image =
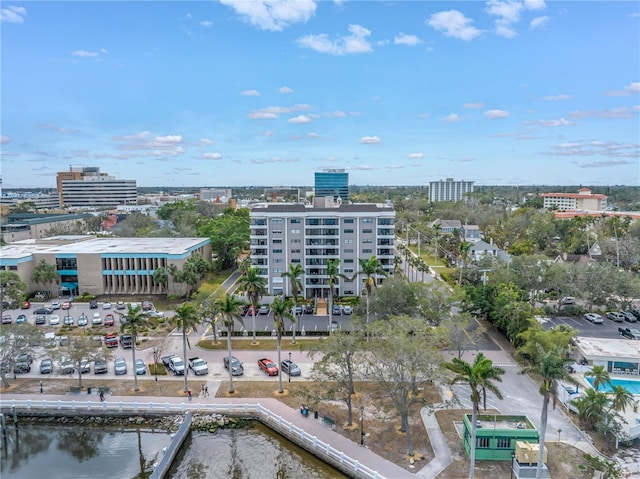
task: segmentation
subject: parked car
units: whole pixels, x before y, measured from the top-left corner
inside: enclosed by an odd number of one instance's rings
[[[90,362],[87,360],[82,360],[81,362],[80,369],[82,373],[82,374],[86,374],[90,373],[91,369],[90,366]]]
[[[68,336],[67,336],[64,335],[59,337],[59,345],[64,347],[65,346],[69,346],[70,344],[70,340]]]
[[[277,376],[279,371],[277,365],[271,360],[267,358],[262,358],[257,361],[258,367],[264,372],[270,376]]]
[[[292,313],[295,315],[302,315],[303,313],[303,309],[302,305],[296,305],[293,309]]]
[[[34,310],[34,314],[41,314],[43,315],[52,314],[54,310],[50,307],[44,307]]]
[[[14,373],[27,373],[31,371],[31,365],[33,361],[31,354],[27,353],[21,353],[16,356],[14,363],[13,370]]]
[[[624,321],[628,322],[633,323],[637,322],[638,320],[632,311],[625,311],[622,313],[624,316]]]
[[[56,300],[57,301],[52,301],[50,305],[51,309],[56,310],[60,309],[61,305],[61,303],[60,302]]]
[[[135,364],[135,370],[137,375],[144,375],[147,373],[147,369],[146,365],[142,359],[137,358]]]
[[[340,331],[341,329],[341,325],[336,321],[332,321],[331,324],[331,331],[333,332]]]
[[[261,315],[265,315],[269,314],[270,310],[269,306],[265,305],[261,305],[258,312]]]
[[[253,310],[253,306],[252,305],[248,305],[244,314],[246,315],[244,316],[253,316],[254,314]]]
[[[244,370],[241,362],[235,356],[225,357],[223,359],[224,368],[228,370],[231,364],[231,371],[233,376],[239,376],[243,375]]]
[[[20,309],[30,309],[31,305],[30,301],[23,301],[20,306]]]
[[[287,359],[286,359],[282,361],[280,366],[283,373],[287,373],[291,376],[299,376],[301,375],[301,371],[297,364],[294,362]]]
[[[16,324],[21,324],[27,321],[27,319],[26,315],[22,314],[21,314],[17,316],[16,320]]]
[[[615,322],[623,322],[625,317],[624,316],[621,312],[611,311],[613,312],[607,312],[605,313],[605,317]]]
[[[47,358],[41,360],[40,365],[40,373],[43,374],[48,374],[52,373],[53,368],[53,364],[51,359]]]
[[[118,301],[116,305],[116,309],[121,310],[122,310],[126,309],[126,305],[125,305],[124,301]]]
[[[78,317],[77,325],[78,323],[78,326],[85,326],[88,324],[88,320],[87,316],[83,313]]]
[[[351,315],[353,310],[352,306],[348,305],[344,305],[342,309],[343,310],[343,314],[347,315]]]
[[[98,304],[96,300],[91,300],[89,304],[89,308],[92,309],[96,309],[98,308]]]
[[[74,319],[72,316],[68,315],[64,317],[63,322],[64,325],[70,326],[74,324]]]
[[[60,319],[58,315],[56,314],[52,314],[49,319],[49,324],[52,325],[59,325],[60,323]]]
[[[8,314],[3,314],[2,317],[2,324],[12,324],[12,316]]]
[[[153,310],[151,312],[150,310],[147,314],[149,318],[164,318],[165,316],[164,312]]]
[[[584,318],[591,322],[595,324],[602,324],[603,320],[602,316],[596,313],[588,313],[584,315]]]
[[[66,301],[62,303],[61,308],[63,310],[69,310],[71,307],[71,302],[67,301]]]
[[[116,375],[123,375],[127,373],[127,367],[125,359],[122,357],[117,357],[114,361],[114,371]]]
[[[145,311],[151,311],[153,308],[153,306],[151,302],[146,300],[144,301],[142,301],[142,310]]]
[[[75,365],[71,359],[63,357],[60,361],[60,373],[63,374],[73,374],[75,371]]]
[[[133,336],[130,334],[124,334],[120,336],[120,343],[123,349],[130,349],[133,347],[134,343]]]
[[[112,307],[111,303],[107,301],[102,304],[102,309],[105,310],[111,309]]]
[[[96,359],[94,362],[94,374],[104,374],[108,372],[108,364],[106,360],[104,359]]]
[[[640,320],[640,310],[638,309],[633,309],[635,310],[631,310],[632,314],[639,320]]]
[[[94,325],[98,325],[102,324],[102,318],[99,312],[95,312],[94,314],[93,312],[92,323]]]
[[[575,298],[570,296],[567,296],[560,299],[559,302],[560,305],[574,305],[576,304],[576,300]]]
[[[37,325],[42,325],[46,324],[46,317],[43,315],[38,315],[35,317],[34,324]]]
[[[636,340],[640,339],[640,332],[637,328],[633,328],[625,327],[624,328],[620,327],[618,330],[620,335],[628,339],[636,339]]]
[[[114,320],[114,315],[109,313],[105,315],[104,321],[104,325],[107,326],[113,326],[115,321]]]
[[[119,344],[118,336],[114,333],[110,333],[104,336],[104,343],[105,347],[110,348],[117,348]]]
[[[342,307],[339,305],[333,305],[332,310],[332,315],[337,316],[341,315],[342,313]]]
[[[306,304],[308,305],[305,305],[303,310],[304,312],[304,314],[312,314],[314,313],[314,309],[313,305],[310,304]]]

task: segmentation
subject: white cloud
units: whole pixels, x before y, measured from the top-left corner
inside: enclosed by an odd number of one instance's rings
[[[525,7],[529,10],[538,10],[545,9],[546,5],[545,0],[524,0]]]
[[[393,164],[394,165],[389,165],[385,168],[390,169],[401,169],[405,167],[403,165]]]
[[[53,131],[59,133],[77,133],[80,131],[79,130],[75,128],[71,128],[59,127],[57,125],[50,123],[45,123],[47,124],[42,124],[38,126],[41,128],[47,130]]]
[[[394,44],[399,44],[401,45],[414,46],[419,44],[423,42],[417,36],[413,35],[409,35],[401,33],[394,38]]]
[[[332,118],[345,118],[346,116],[346,114],[344,112],[337,110],[331,112],[325,113],[325,116]]]
[[[289,94],[293,93],[293,90],[290,88],[286,86],[285,86],[278,88],[278,92],[282,94]]]
[[[495,21],[495,31],[497,35],[507,38],[512,38],[518,35],[513,26],[520,21],[522,13],[526,10],[541,10],[547,7],[543,0],[526,0],[523,2],[515,0],[488,0],[486,7],[486,12],[490,15],[497,17]],[[548,21],[548,17],[538,17],[531,22],[530,27],[531,29],[542,26]]]
[[[309,133],[308,132],[307,137],[310,138],[315,139],[320,137],[321,136],[317,133],[313,132]]]
[[[573,98],[573,96],[572,95],[562,94],[558,94],[560,95],[556,95],[546,96],[541,99],[544,101],[558,101],[567,100]]]
[[[466,103],[464,104],[464,108],[471,109],[477,109],[484,108],[485,104],[481,102],[472,102],[470,103]]]
[[[119,150],[134,151],[138,151],[137,155],[144,157],[154,157],[175,156],[183,154],[185,150],[183,146],[183,137],[180,135],[153,136],[148,130],[131,135],[126,135],[113,137],[112,140],[121,143],[117,146]]]
[[[9,137],[4,135],[0,135],[0,144],[7,144],[11,142],[13,140]]]
[[[542,17],[537,17],[530,21],[530,29],[533,30],[544,26],[549,22],[550,18],[551,17],[545,16],[540,16]]]
[[[0,8],[0,22],[14,23],[19,24],[24,24],[24,18],[27,14],[27,10],[23,7],[15,6],[12,5],[5,8]]]
[[[213,26],[215,22],[206,20],[200,22],[200,25],[207,28]]]
[[[357,170],[368,171],[376,169],[373,166],[369,165],[357,165],[350,168],[352,170]]]
[[[360,144],[378,144],[382,142],[381,138],[377,136],[363,136],[359,141]]]
[[[473,20],[465,17],[463,14],[455,10],[449,10],[436,13],[431,15],[429,19],[426,23],[437,31],[441,32],[446,36],[468,41],[472,40],[481,34],[481,31],[472,25]]]
[[[288,120],[288,123],[297,124],[303,124],[310,123],[312,120],[308,116],[304,115],[299,115]]]
[[[198,144],[203,145],[211,145],[215,144],[215,141],[205,138],[203,138],[198,141]]]
[[[604,156],[612,158],[631,158],[636,160],[628,163],[635,163],[637,159],[640,155],[640,144],[636,143],[630,143],[608,142],[592,140],[593,141],[581,141],[560,143],[554,146],[554,151],[550,154],[561,156],[576,156],[580,157],[593,156]],[[616,163],[619,164],[628,164],[626,163]],[[614,163],[606,162],[610,164]]]
[[[634,82],[627,85],[621,90],[615,90],[606,92],[606,95],[611,96],[627,96],[635,94],[640,92],[640,82]]]
[[[206,152],[208,153],[204,153],[201,155],[201,159],[210,160],[219,160],[223,158],[221,154],[219,152],[211,153]]]
[[[260,94],[260,92],[254,89],[252,90],[246,90],[242,92],[242,95],[245,96],[259,96]]]
[[[508,112],[504,110],[495,109],[491,109],[493,110],[488,110],[483,114],[488,117],[492,119],[496,119],[505,118],[509,116],[509,112]]]
[[[610,109],[611,110],[589,111],[574,111],[569,113],[570,117],[575,119],[594,118],[615,119],[630,118],[634,116],[633,109],[622,107],[618,108]]]
[[[285,114],[289,114],[298,111],[306,111],[311,109],[310,105],[304,104],[297,104],[291,107],[286,107],[272,106],[257,110],[251,111],[247,116],[248,119],[277,119],[281,115]]]
[[[450,113],[450,114],[446,116],[443,118],[445,122],[449,123],[458,122],[460,121],[460,117],[455,113]]]
[[[263,30],[276,31],[280,31],[293,24],[300,23],[305,23],[315,14],[316,4],[314,1],[306,0],[282,0],[278,1],[264,0],[247,1],[227,0],[220,0],[221,3],[234,9],[239,16],[246,22]]]
[[[406,155],[407,158],[412,159],[419,159],[424,158],[424,154],[421,152],[417,152],[415,153],[411,153]]]
[[[373,51],[372,47],[366,39],[372,33],[367,29],[359,25],[351,25],[348,28],[350,35],[343,36],[332,41],[327,34],[309,35],[297,39],[296,42],[301,48],[309,48],[318,52],[334,55],[340,55],[362,53],[367,53]]]
[[[95,58],[100,56],[102,54],[99,52],[95,52],[83,50],[77,50],[72,52],[72,56],[73,56],[81,58]]]
[[[559,118],[561,119],[549,120],[538,120],[536,123],[542,126],[547,127],[568,126],[575,125],[575,122],[570,121],[565,119],[566,118]]]

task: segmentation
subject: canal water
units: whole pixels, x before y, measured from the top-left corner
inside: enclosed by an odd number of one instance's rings
[[[146,428],[106,428],[70,426],[57,426],[21,423],[18,431],[8,425],[6,438],[0,451],[0,478],[5,479],[47,479],[148,478],[171,440],[166,431]],[[345,476],[257,422],[250,427],[234,430],[218,430],[215,434],[193,432],[177,457],[168,477],[175,479],[223,478],[248,479],[340,478]]]

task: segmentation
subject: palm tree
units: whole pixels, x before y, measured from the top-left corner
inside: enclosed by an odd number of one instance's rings
[[[575,384],[576,382],[569,374],[567,368],[574,360],[567,357],[564,350],[556,348],[546,352],[539,346],[540,360],[535,364],[523,369],[522,374],[531,373],[535,373],[542,377],[542,382],[539,391],[543,398],[543,405],[541,413],[539,441],[539,458],[537,462],[536,479],[542,478],[542,469],[543,463],[545,438],[547,423],[547,415],[550,399],[553,399],[553,408],[555,409],[557,398],[558,381],[562,380]]]
[[[580,421],[591,430],[601,421],[605,418],[605,413],[610,402],[610,401],[606,393],[591,388],[587,388],[584,395],[572,401],[572,402],[577,408]]]
[[[348,280],[349,278],[343,274],[339,273],[339,269],[340,259],[335,259],[333,260],[329,259],[326,263],[327,269],[326,275],[328,276],[329,294],[329,303],[328,307],[329,311],[329,336],[332,332],[332,325],[333,321],[332,319],[333,299],[334,285],[337,285],[340,279]]]
[[[220,317],[215,301],[209,297],[199,305],[199,314],[203,317],[202,322],[210,325],[213,332],[214,344],[218,344],[217,329],[217,324]]]
[[[611,401],[611,409],[617,412],[622,412],[626,411],[627,407],[632,407],[635,403],[633,395],[621,385],[615,385],[610,393]]]
[[[272,302],[271,307],[274,318],[274,324],[277,334],[277,364],[281,365],[281,339],[285,329],[284,318],[288,319],[292,322],[294,322],[295,318],[290,312],[293,305],[291,299],[277,297]],[[283,394],[282,374],[279,374],[279,393]]]
[[[386,277],[387,275],[379,259],[375,256],[372,256],[368,259],[359,258],[360,271],[356,274],[365,276],[365,285],[367,293],[366,298],[366,324],[369,325],[370,307],[370,298],[373,287],[377,287],[376,276],[380,275]]]
[[[465,266],[470,251],[472,246],[471,242],[462,241],[459,247],[459,255],[458,257],[460,262],[459,267],[459,285],[462,286],[462,280],[463,272],[464,264]]]
[[[255,317],[258,303],[263,296],[267,291],[266,282],[265,278],[261,277],[257,268],[251,267],[247,267],[239,280],[239,287],[246,295],[252,307],[252,316],[253,338],[252,344],[256,344],[256,334]]]
[[[611,379],[609,374],[603,365],[594,365],[591,371],[587,372],[584,376],[593,378],[593,388],[597,391],[599,391],[600,387],[611,383]]]
[[[32,281],[39,285],[41,284],[49,286],[49,293],[51,293],[51,285],[56,284],[60,281],[60,276],[59,276],[55,266],[47,263],[45,259],[41,259],[34,267],[32,273]]]
[[[304,269],[302,265],[298,263],[296,264],[290,263],[288,271],[281,274],[282,277],[288,278],[293,299],[295,305],[297,306],[298,302],[298,297],[299,293],[303,288],[302,282],[300,278],[304,273]],[[294,321],[292,340],[292,344],[296,344],[296,332],[295,323]]]
[[[183,347],[183,360],[185,365],[184,376],[184,392],[188,392],[187,355],[187,351],[188,339],[187,335],[190,330],[197,331],[197,328],[201,322],[201,319],[198,315],[195,306],[190,303],[186,302],[175,308],[175,316],[177,327],[182,331]]]
[[[238,320],[242,325],[243,323],[242,317],[240,314],[243,303],[230,293],[228,293],[216,300],[216,305],[223,319],[223,321],[227,329],[227,344],[229,361],[232,355],[231,338],[234,330],[235,320]],[[230,363],[228,368],[229,378],[229,393],[233,394],[234,392],[232,368]]]
[[[139,307],[132,307],[130,303],[127,306],[128,309],[126,314],[119,313],[123,322],[121,325],[121,332],[133,335],[132,336],[132,356],[134,368],[134,390],[139,391],[137,376],[135,369],[136,359],[136,345],[138,330],[148,322],[148,314]]]
[[[480,401],[484,400],[484,409],[486,409],[486,390],[493,392],[500,400],[503,396],[496,386],[493,381],[502,381],[501,376],[505,373],[504,369],[498,366],[494,366],[492,361],[484,356],[480,351],[476,356],[472,364],[458,358],[454,358],[451,362],[444,364],[445,368],[456,374],[451,383],[453,384],[462,382],[468,384],[471,390],[471,400],[473,404],[471,425],[472,429],[472,433],[470,445],[470,464],[469,479],[474,479],[476,439],[477,421],[477,417]]]

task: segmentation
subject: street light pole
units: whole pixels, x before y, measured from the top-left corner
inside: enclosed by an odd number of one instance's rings
[[[289,358],[289,367],[288,382],[291,383],[291,352],[290,350],[288,354]]]
[[[364,406],[360,406],[360,436],[361,434],[360,444],[363,448],[364,446],[364,439],[365,435],[363,427],[364,413]]]
[[[515,456],[515,451],[512,451],[511,454],[511,462],[510,479],[513,479],[513,468]]]
[[[153,352],[154,360],[154,366],[155,378],[155,382],[159,381],[158,380],[157,365],[157,359],[158,353],[155,349]]]

